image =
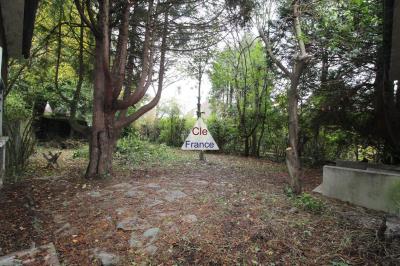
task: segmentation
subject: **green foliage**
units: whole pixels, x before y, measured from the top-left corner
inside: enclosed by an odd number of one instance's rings
[[[5,116],[8,120],[13,121],[24,120],[28,119],[31,115],[31,111],[29,109],[28,105],[24,100],[20,92],[16,91],[12,91],[7,97],[6,99],[5,106]]]
[[[326,208],[326,206],[324,202],[314,197],[308,193],[303,193],[300,195],[295,195],[291,187],[288,186],[284,188],[284,192],[290,199],[296,207],[315,214],[319,214],[323,212]]]
[[[345,262],[342,262],[332,261],[331,264],[333,266],[348,266],[351,265]]]
[[[307,193],[302,193],[302,194],[294,198],[294,205],[297,207],[310,212],[317,214],[322,213],[325,209],[326,208],[325,203],[320,200]]]
[[[207,119],[208,128],[214,139],[217,143],[221,151],[231,153],[236,153],[240,152],[237,144],[240,137],[234,119],[227,117],[223,119],[219,117],[214,113]]]
[[[136,126],[138,136],[142,139],[167,145],[173,147],[180,147],[188,134],[195,121],[195,120],[189,117],[184,117],[178,104],[173,100],[160,106],[154,114],[145,116]]]
[[[389,200],[393,202],[397,208],[397,211],[400,215],[400,181],[397,182],[391,186],[389,190],[388,195]]]
[[[89,149],[88,145],[84,145],[82,146],[74,149],[72,156],[73,159],[79,159],[88,158],[89,156]]]
[[[76,25],[80,24],[80,18],[78,12],[71,12],[74,8],[74,3],[70,0],[63,1],[41,1],[38,10],[35,25],[35,31],[32,42],[31,57],[27,60],[10,60],[9,67],[7,93],[9,94],[5,98],[6,108],[12,110],[11,114],[19,114],[18,112],[14,112],[14,108],[19,108],[18,102],[24,102],[26,110],[33,110],[44,103],[49,102],[55,113],[65,114],[70,111],[69,103],[60,97],[62,93],[66,99],[72,100],[78,82],[79,56],[77,49],[79,45],[79,27],[71,27],[68,25]],[[77,117],[90,119],[92,86],[91,83],[91,48],[93,41],[88,33],[88,29],[85,28],[84,40],[85,44],[84,62],[85,66],[84,78],[80,97],[77,106]],[[58,90],[55,85],[55,71],[57,59],[57,25],[59,22],[60,10],[61,12],[61,20],[69,23],[64,23],[61,29],[62,37],[61,41],[62,47],[59,72],[59,86]]]
[[[5,120],[5,135],[9,137],[6,148],[6,177],[5,182],[13,182],[18,181],[19,176],[24,172],[28,164],[29,157],[35,152],[36,140],[33,133],[32,120]]]
[[[225,152],[242,153],[246,155],[262,156],[275,151],[276,144],[285,143],[279,146],[279,150],[284,150],[286,146],[287,123],[282,123],[286,118],[286,107],[281,105],[286,99],[285,94],[277,93],[272,98],[274,75],[270,68],[261,42],[254,38],[249,34],[245,34],[240,40],[217,54],[209,74],[212,83],[211,100],[213,114],[208,120],[210,130],[219,145]]]
[[[141,165],[144,163],[156,164],[167,163],[175,163],[189,159],[187,158],[183,158],[179,156],[175,151],[163,144],[155,144],[148,142],[150,141],[141,140],[138,133],[130,133],[130,134],[122,138],[117,142],[116,153],[116,157],[120,159],[121,161],[125,161],[132,165]]]
[[[13,91],[6,97],[5,107],[4,122],[3,127],[4,133],[9,139],[6,145],[6,177],[5,182],[13,182],[17,181],[19,177],[25,170],[28,164],[29,157],[34,153],[36,142],[32,126],[32,113],[26,102],[18,91]]]

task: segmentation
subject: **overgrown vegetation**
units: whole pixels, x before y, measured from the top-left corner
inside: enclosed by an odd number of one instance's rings
[[[154,143],[141,139],[138,133],[133,130],[128,133],[117,142],[116,151],[115,149],[116,162],[121,166],[132,168],[145,165],[156,165],[177,164],[191,160],[195,157],[189,154],[183,155],[172,148],[164,144]],[[83,159],[87,158],[89,151],[88,145],[86,144],[74,150],[72,157],[76,159]]]
[[[319,214],[323,213],[326,209],[326,206],[324,202],[308,193],[303,192],[302,194],[298,195],[296,195],[290,187],[285,187],[284,191],[287,196],[293,204],[296,207],[303,210],[308,211],[315,214]]]

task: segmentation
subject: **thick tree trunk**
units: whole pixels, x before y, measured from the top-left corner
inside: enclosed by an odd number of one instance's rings
[[[99,129],[97,130],[93,130],[90,139],[89,166],[88,164],[86,175],[87,178],[101,178],[106,176],[112,174],[112,164],[113,152],[115,148],[116,142],[116,138],[112,134],[110,135],[108,131]]]
[[[88,26],[95,38],[94,72],[93,106],[93,115],[89,138],[90,142],[89,163],[86,173],[86,177],[100,177],[112,173],[112,159],[117,140],[123,128],[135,121],[147,112],[156,106],[160,99],[162,90],[165,67],[165,56],[167,49],[168,19],[168,7],[164,12],[164,21],[161,39],[160,55],[159,60],[158,85],[156,94],[152,100],[138,108],[134,113],[127,115],[128,107],[136,106],[146,95],[147,91],[153,80],[153,64],[155,60],[157,38],[156,33],[158,33],[153,7],[154,0],[148,1],[148,6],[143,45],[142,66],[134,92],[130,92],[131,84],[125,82],[129,33],[129,23],[131,9],[134,1],[124,1],[122,12],[120,13],[118,35],[116,46],[110,47],[110,34],[115,32],[110,22],[110,16],[113,12],[113,1],[107,0],[98,1],[97,6],[89,1],[73,0],[83,22]],[[120,99],[121,92],[125,81],[124,97]],[[109,60],[113,59],[112,65]]]
[[[96,40],[95,58],[94,79],[94,89],[93,112],[92,128],[89,140],[90,141],[89,146],[90,146],[89,153],[89,164],[87,168],[86,175],[87,178],[99,178],[108,175],[112,173],[112,157],[116,141],[115,131],[113,127],[114,119],[114,113],[106,113],[105,102],[105,98],[104,96],[106,87],[105,77],[104,73],[106,64],[104,63],[106,46],[100,38]]]

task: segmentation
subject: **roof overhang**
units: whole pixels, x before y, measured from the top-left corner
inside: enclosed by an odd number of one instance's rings
[[[29,54],[33,32],[34,24],[38,2],[38,0],[0,0],[1,11],[7,52],[8,56],[15,58],[21,58],[23,54],[25,58],[29,57]]]
[[[390,75],[390,80],[400,80],[400,0],[395,0],[394,2],[392,32],[391,58]]]

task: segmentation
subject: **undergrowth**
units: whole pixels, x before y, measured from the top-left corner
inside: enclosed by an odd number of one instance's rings
[[[144,164],[157,165],[177,163],[187,161],[193,157],[186,153],[184,154],[177,149],[171,148],[164,144],[156,144],[141,140],[139,138],[136,134],[130,132],[130,134],[118,140],[114,155],[114,159],[119,163],[123,165],[135,166]],[[88,158],[89,156],[88,144],[76,149],[73,153],[73,158]]]
[[[295,207],[296,207],[315,214],[319,214],[324,212],[326,208],[326,206],[324,202],[312,196],[311,194],[307,193],[303,193],[299,195],[295,195],[290,187],[286,187],[285,189],[285,193],[290,199]]]

